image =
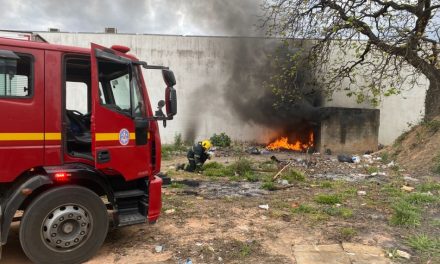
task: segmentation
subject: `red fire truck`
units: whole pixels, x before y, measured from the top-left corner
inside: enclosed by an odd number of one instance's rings
[[[13,221],[20,221],[19,237],[24,252],[34,263],[81,263],[93,256],[102,245],[110,223],[116,228],[129,225],[156,221],[161,211],[161,189],[162,181],[157,175],[160,169],[161,157],[161,145],[157,121],[170,121],[177,112],[176,83],[173,72],[162,66],[151,66],[127,53],[130,48],[117,45],[107,48],[94,44],[88,49],[28,41],[0,38],[0,231],[1,245],[6,244],[10,226]],[[157,110],[153,113],[141,69],[161,69],[165,85],[165,100],[159,101]],[[165,106],[166,114],[161,110]]]

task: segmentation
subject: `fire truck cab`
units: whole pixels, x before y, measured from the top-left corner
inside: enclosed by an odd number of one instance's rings
[[[24,252],[34,263],[81,263],[92,257],[102,245],[111,222],[114,228],[147,222],[155,222],[161,211],[161,189],[162,181],[158,176],[161,160],[161,148],[158,121],[171,120],[177,112],[176,81],[173,72],[162,66],[151,66],[127,53],[130,49],[121,45],[107,48],[94,44],[88,49],[19,40],[0,38],[0,246],[6,244],[10,226],[13,221],[20,221],[19,237]],[[165,84],[165,99],[159,102],[157,111],[153,113],[141,69],[161,69]],[[161,110],[166,107],[166,114]]]

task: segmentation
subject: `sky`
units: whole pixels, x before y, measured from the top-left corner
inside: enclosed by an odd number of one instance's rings
[[[36,1],[26,0],[0,0],[0,5],[3,11],[0,23],[0,30],[46,31],[50,28],[57,28],[65,32],[103,32],[105,27],[116,27],[119,33],[160,34],[230,36],[254,36],[264,34],[260,28],[261,8],[262,0],[40,0]]]

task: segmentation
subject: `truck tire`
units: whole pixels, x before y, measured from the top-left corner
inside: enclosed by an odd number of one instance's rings
[[[45,192],[32,201],[24,213],[23,217],[20,224],[20,242],[24,252],[32,262],[46,264],[54,263],[67,264],[84,262],[94,256],[102,245],[107,234],[109,219],[106,207],[100,198],[93,192],[88,189],[78,186],[62,186]]]

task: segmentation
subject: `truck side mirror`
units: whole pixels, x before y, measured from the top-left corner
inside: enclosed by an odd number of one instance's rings
[[[167,69],[163,69],[162,72],[163,77],[165,84],[166,82],[167,87],[174,87],[172,86],[176,85],[176,80],[173,71]]]
[[[173,116],[177,114],[177,98],[176,89],[173,87],[167,87],[165,91],[166,105],[166,109],[167,117],[171,119],[173,119]]]

